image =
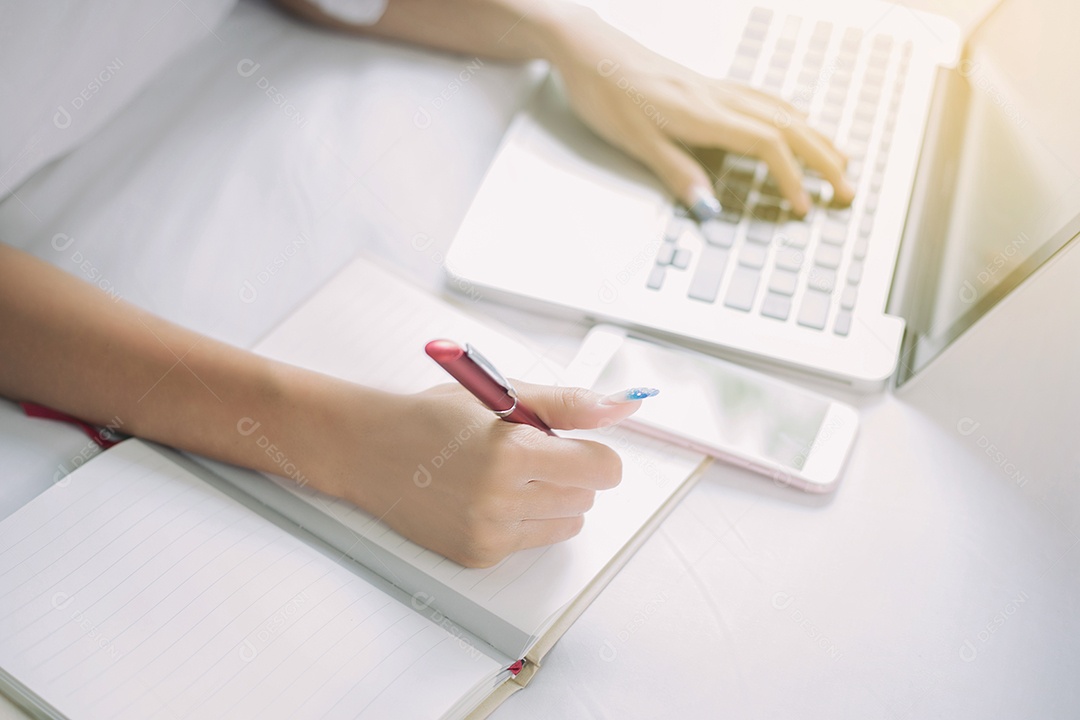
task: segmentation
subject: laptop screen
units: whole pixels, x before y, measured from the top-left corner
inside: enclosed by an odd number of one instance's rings
[[[900,384],[915,374],[999,301],[1080,233],[1080,132],[1075,131],[1080,117],[1080,84],[1074,75],[1080,64],[1080,46],[1074,35],[1080,24],[1080,5],[1073,0],[1004,0],[970,36],[961,63],[946,81],[940,140],[932,158],[925,159],[919,173],[932,173],[923,199],[930,209],[916,230],[917,256],[907,291],[914,303],[905,309],[909,326],[898,377]]]

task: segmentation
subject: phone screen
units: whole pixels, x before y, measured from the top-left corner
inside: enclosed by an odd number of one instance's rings
[[[609,393],[636,386],[652,386],[660,389],[660,394],[644,402],[632,420],[671,431],[703,445],[728,449],[738,455],[765,458],[783,466],[802,470],[827,413],[830,400],[738,365],[711,357],[626,337],[594,384],[595,391]]]

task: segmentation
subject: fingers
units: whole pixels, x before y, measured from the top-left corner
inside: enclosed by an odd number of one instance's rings
[[[738,145],[732,149],[744,153],[758,156],[767,164],[782,194],[791,205],[792,211],[801,217],[810,209],[810,200],[802,185],[802,172],[784,134],[777,128],[747,116],[733,116],[729,122],[730,136]]]
[[[528,476],[533,479],[539,479],[555,484],[595,490],[609,489],[618,485],[622,476],[622,464],[620,456],[607,445],[589,440],[560,438],[544,436],[537,438],[532,450],[536,453],[526,460],[531,471]]]
[[[650,140],[639,144],[633,150],[637,157],[652,171],[680,202],[690,209],[701,219],[707,219],[720,213],[720,206],[712,189],[712,183],[698,160],[691,155],[689,151],[657,132]]]
[[[714,87],[715,112],[700,120],[709,127],[700,127],[698,134],[705,134],[713,145],[757,156],[766,162],[781,192],[791,205],[793,212],[801,217],[809,210],[810,200],[802,185],[802,171],[796,157],[827,180],[834,188],[833,199],[839,204],[849,204],[854,196],[854,189],[845,178],[847,159],[828,138],[808,124],[806,114],[788,102],[757,89],[724,83]]]
[[[834,201],[843,205],[849,205],[854,197],[854,189],[847,180],[844,174],[846,161],[834,148],[818,134],[809,132],[809,127],[789,134],[788,140],[795,154],[803,158],[809,166],[818,171],[834,188]]]
[[[517,550],[545,546],[564,541],[577,535],[584,526],[584,516],[579,515],[574,517],[542,520],[528,520],[523,522],[520,527],[520,533],[517,538],[518,544]]]
[[[534,411],[552,428],[569,430],[605,427],[618,423],[633,413],[640,406],[640,402],[618,402],[586,389],[537,385],[514,381],[521,402]]]
[[[526,485],[523,491],[521,513],[524,520],[553,519],[573,517],[582,515],[591,509],[595,500],[595,491],[578,487],[566,486],[541,480],[534,480]]]

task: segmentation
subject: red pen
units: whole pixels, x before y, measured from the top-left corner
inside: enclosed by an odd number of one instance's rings
[[[498,370],[470,344],[463,348],[450,340],[433,340],[426,345],[425,352],[502,420],[530,425],[551,435],[555,435],[551,428],[531,410],[521,403],[513,386]]]

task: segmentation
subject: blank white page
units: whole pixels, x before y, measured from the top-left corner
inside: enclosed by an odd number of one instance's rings
[[[212,487],[140,441],[130,439],[77,470],[0,524],[0,667],[64,715],[74,718],[275,717],[439,717],[480,684],[492,682],[501,664],[245,506]]]
[[[506,620],[526,635],[535,635],[552,616],[584,589],[614,556],[697,468],[704,456],[631,433],[614,430],[606,433],[578,432],[573,435],[607,443],[623,456],[623,480],[618,488],[600,493],[580,535],[566,542],[516,553],[490,569],[469,569],[416,545],[352,504],[282,478],[273,478],[279,485],[343,524],[357,536],[356,548],[371,541],[438,580],[481,607]],[[259,344],[255,351],[280,360],[393,392],[415,392],[453,379],[422,350],[428,341],[443,337],[477,346],[505,375],[533,382],[557,382],[557,373],[542,357],[515,340],[362,259],[346,268]],[[376,568],[392,582],[398,581],[389,568]],[[439,609],[453,616],[456,608],[446,604]],[[483,637],[485,628],[470,628]]]
[[[456,382],[423,351],[427,341],[444,338],[473,345],[509,377],[538,382],[555,383],[561,369],[533,350],[505,334],[466,315],[449,304],[427,294],[362,257],[352,262],[254,348],[258,353],[319,372],[391,392],[413,393],[444,383]]]

